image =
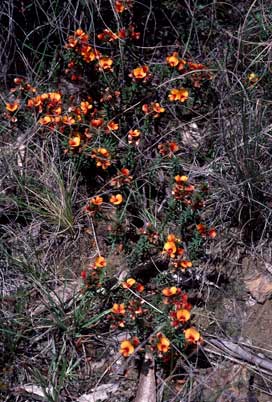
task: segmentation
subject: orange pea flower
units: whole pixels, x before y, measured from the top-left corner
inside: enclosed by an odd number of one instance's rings
[[[94,158],[96,161],[96,166],[98,167],[102,167],[103,170],[107,169],[107,167],[111,165],[110,159],[110,155],[109,151],[105,148],[99,148],[97,149],[93,149],[92,151],[91,158]]]
[[[75,31],[74,35],[79,38],[82,42],[87,42],[89,38],[89,35],[86,33],[80,28],[79,28]]]
[[[206,226],[201,223],[196,225],[197,230],[200,234],[202,237],[206,238],[207,236],[213,239],[217,236],[217,232],[216,232],[215,228],[211,228],[210,230],[207,230]]]
[[[48,94],[48,99],[49,99],[51,103],[59,103],[61,100],[61,94],[57,92],[51,92],[49,93]]]
[[[168,143],[170,151],[173,152],[173,153],[178,151],[179,149],[179,147],[177,143],[173,142],[170,142]]]
[[[180,176],[181,175],[176,175],[175,178],[174,178],[177,184],[183,184],[188,181],[188,176],[184,175]]]
[[[141,66],[132,70],[132,76],[137,79],[142,79],[146,78],[149,71],[149,67],[147,66]]]
[[[142,107],[142,111],[146,114],[150,112],[150,109],[148,104],[143,104]]]
[[[71,116],[63,116],[62,118],[62,122],[67,125],[71,125],[75,124],[75,119]]]
[[[127,289],[132,287],[136,282],[137,281],[133,278],[129,278],[124,282],[122,284],[123,288]]]
[[[133,138],[137,138],[139,137],[141,133],[140,130],[137,129],[133,130],[131,129],[129,132],[129,136]]]
[[[135,142],[136,145],[138,145],[140,140],[139,138],[141,134],[140,130],[137,129],[133,130],[131,129],[128,134],[128,143],[130,144],[134,142]]]
[[[202,64],[194,62],[188,62],[189,69],[192,70],[201,70],[205,68],[206,67]]]
[[[172,234],[169,234],[167,237],[167,241],[170,242],[176,242],[181,240],[175,236],[177,235]]]
[[[121,170],[120,170],[122,174],[123,175],[129,177],[130,173],[129,169],[125,168],[121,168]]]
[[[120,194],[116,194],[118,195],[113,195],[111,196],[109,201],[114,205],[120,205],[123,201],[123,196]]]
[[[181,59],[177,67],[178,70],[181,71],[185,69],[186,64],[187,64],[185,60]]]
[[[199,224],[197,224],[196,227],[198,232],[202,235],[206,233],[206,229],[204,225],[201,223]]]
[[[119,126],[118,123],[114,122],[115,121],[110,121],[107,125],[107,129],[110,131],[114,131],[118,130]]]
[[[189,91],[188,90],[184,88],[180,88],[180,89],[175,88],[171,90],[170,89],[170,93],[168,96],[169,100],[172,101],[179,101],[183,103],[184,102],[188,99],[189,95]]]
[[[68,43],[66,44],[65,45],[66,48],[70,48],[72,49],[77,47],[75,46],[77,46],[79,42],[77,38],[76,40],[73,36],[70,36],[68,39]]]
[[[13,78],[15,79],[13,80],[16,85],[18,85],[22,84],[23,80],[22,78],[16,77],[17,78]]]
[[[125,304],[120,304],[114,303],[113,307],[112,308],[112,313],[117,314],[119,314],[124,315],[125,313]]]
[[[41,100],[44,101],[49,99],[49,94],[48,93],[44,93],[40,95]]]
[[[93,49],[90,45],[84,44],[85,45],[81,46],[81,50],[80,53],[83,58],[84,61],[88,63],[89,63],[95,60],[96,56],[96,55]]]
[[[46,125],[52,122],[52,118],[49,116],[45,116],[41,118],[40,118],[38,122],[40,125]]]
[[[37,96],[37,97],[30,99],[27,101],[27,106],[30,107],[38,107],[42,104],[42,100],[40,96]]]
[[[19,105],[20,105],[18,101],[16,101],[12,103],[6,103],[5,108],[6,106],[6,110],[10,111],[8,112],[14,113],[17,109],[18,111]]]
[[[125,39],[127,37],[127,33],[125,28],[121,28],[118,32],[118,38],[121,39]]]
[[[178,52],[173,52],[172,54],[166,57],[166,59],[167,63],[171,66],[169,67],[176,67],[179,63],[179,61]]]
[[[175,88],[171,90],[169,95],[168,96],[169,100],[171,101],[175,101],[180,100],[180,93],[179,89]]]
[[[80,108],[83,114],[86,115],[93,106],[87,101],[82,101],[80,104]]]
[[[191,315],[189,311],[185,309],[181,309],[176,311],[176,316],[177,320],[183,324],[189,320]]]
[[[144,286],[142,284],[138,283],[137,282],[136,291],[138,291],[140,293],[144,291]]]
[[[213,228],[211,228],[208,233],[209,237],[213,239],[217,236],[217,233],[215,229]]]
[[[131,0],[123,1],[125,0],[116,0],[115,3],[115,11],[118,13],[122,13],[127,9],[130,4],[131,6]]]
[[[188,260],[184,260],[180,262],[181,266],[181,267],[185,269],[193,267],[192,266],[192,262]]]
[[[248,77],[248,81],[252,84],[255,84],[259,79],[257,75],[256,74],[252,72],[253,73],[248,74],[247,79]]]
[[[163,254],[164,253],[168,254],[171,258],[174,258],[175,256],[175,254],[177,250],[176,244],[174,242],[168,241],[164,244]]]
[[[102,256],[98,256],[95,260],[95,264],[94,262],[95,268],[102,268],[106,267],[107,263],[105,258]]]
[[[109,42],[113,41],[117,39],[118,39],[118,35],[114,33],[110,30],[108,29],[104,29],[102,33],[98,34],[97,37],[100,41],[101,40]]]
[[[162,294],[167,297],[170,297],[175,295],[179,293],[180,293],[180,289],[176,287],[172,287],[170,288],[165,288],[162,290]]]
[[[100,206],[103,202],[103,198],[99,196],[95,196],[97,197],[93,197],[90,201],[93,205]]]
[[[167,353],[169,349],[170,345],[170,343],[169,339],[164,336],[165,335],[160,334],[158,335],[159,341],[157,344],[157,349],[162,353]]]
[[[194,344],[195,344],[201,339],[200,337],[200,333],[194,328],[192,327],[185,330],[184,331],[185,340],[189,343]]]
[[[105,71],[112,70],[112,68],[113,60],[111,58],[107,57],[101,57],[98,62],[100,69]]]
[[[99,148],[98,147],[97,152],[105,158],[109,158],[110,155],[108,151],[106,150],[108,149],[103,148]]]
[[[152,105],[153,111],[157,113],[158,114],[163,113],[165,112],[165,108],[161,107],[159,103],[153,103]]]
[[[119,352],[125,357],[127,357],[134,353],[135,348],[129,340],[124,340],[126,341],[122,341],[121,343]]]
[[[157,103],[151,103],[150,105],[146,104],[142,105],[142,111],[146,114],[154,112],[154,118],[156,118],[160,116],[160,114],[165,112],[165,108],[163,108],[160,104],[156,102]]]
[[[52,112],[54,113],[52,114],[59,115],[57,116],[61,115],[62,111],[62,109],[60,105],[59,107],[55,108]]]
[[[111,180],[110,184],[115,187],[120,188],[122,185],[130,183],[133,177],[130,174],[130,173],[129,169],[125,168],[121,168],[120,170],[120,174],[119,174]]]
[[[174,153],[178,151],[179,149],[179,147],[177,143],[175,142],[165,142],[167,143],[162,143],[158,145],[159,153],[164,156],[168,155],[166,156],[172,157]]]
[[[80,139],[80,135],[81,134],[77,133],[71,137],[70,138],[68,142],[68,143],[71,148],[75,148],[79,146],[80,145],[81,137]]]
[[[103,119],[99,118],[95,118],[97,119],[92,119],[91,121],[91,125],[96,128],[100,127],[103,123]]]

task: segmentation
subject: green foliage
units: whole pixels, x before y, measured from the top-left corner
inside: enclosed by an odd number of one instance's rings
[[[128,260],[129,266],[133,267],[136,264],[138,264],[146,258],[148,253],[152,246],[148,240],[149,239],[145,236],[140,236],[139,240],[133,245],[133,247],[132,251],[128,257]]]

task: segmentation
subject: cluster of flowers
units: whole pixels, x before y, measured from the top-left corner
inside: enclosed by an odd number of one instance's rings
[[[171,265],[176,268],[179,268],[184,271],[185,270],[192,267],[192,262],[187,258],[185,258],[185,249],[182,245],[182,240],[177,237],[173,234],[169,234],[167,237],[167,240],[164,245],[162,253],[170,257],[171,261]]]
[[[15,87],[11,88],[10,91],[11,94],[13,99],[5,104],[5,110],[6,110],[3,117],[13,123],[17,122],[17,118],[14,114],[20,109],[21,103],[19,99],[23,97],[24,96],[29,96],[29,94],[33,94],[37,92],[36,88],[31,85],[26,81],[22,78],[16,77],[14,80]]]
[[[92,197],[84,208],[85,212],[93,216],[107,205],[116,206],[115,210],[124,203],[125,196],[123,190],[115,190],[131,183],[133,179],[130,170],[126,167],[127,163],[115,157],[115,149],[109,145],[111,139],[117,138],[116,143],[120,143],[116,131],[121,129],[115,120],[118,115],[113,105],[120,96],[120,92],[105,88],[97,99],[87,96],[81,100],[73,96],[69,96],[69,106],[61,91],[43,93],[38,96],[36,89],[16,78],[15,84],[23,91],[27,91],[27,107],[37,117],[40,125],[67,134],[69,151],[73,155],[84,151],[94,162],[95,166],[103,171],[108,170],[108,176],[111,175],[108,183],[113,189]],[[78,60],[88,64],[92,63],[98,72],[113,72],[113,58],[103,55],[91,45],[89,35],[79,27],[69,38],[65,47],[71,51],[72,56],[65,71],[72,81],[79,79],[77,73]],[[181,330],[187,343],[196,344],[202,340],[198,331],[189,325],[192,307],[188,301],[188,296],[178,288],[173,286],[162,289],[162,304],[167,305],[169,325],[174,329]],[[110,318],[113,328],[122,328],[141,317],[149,314],[143,296],[120,303],[113,303]],[[182,271],[192,267],[185,245],[175,234],[169,234],[164,244],[162,252],[170,261],[171,266]],[[190,184],[187,176],[177,175],[172,190],[173,198],[194,209],[203,205],[199,200],[195,201],[195,186]],[[194,80],[194,86],[197,87],[196,82],[208,78],[208,74],[204,65],[186,61],[179,58],[178,53],[174,52],[166,58],[166,63],[172,68],[185,72],[189,71]],[[107,264],[106,258],[100,255],[80,274],[87,288],[93,284],[100,286],[100,277],[104,275]],[[108,29],[97,35],[99,40],[107,42],[128,38],[138,39],[140,35],[131,23],[127,29],[121,28],[117,34]],[[134,87],[143,89],[144,84],[152,83],[152,74],[148,65],[140,65],[130,71],[129,76],[136,85]],[[167,110],[157,100],[139,104],[144,115],[158,120]],[[171,342],[161,331],[149,339],[149,346],[161,354],[167,353],[171,347]],[[151,300],[156,291],[146,290],[143,285],[131,277],[121,284],[123,289],[139,295],[146,291]],[[159,252],[162,247],[160,235],[152,226],[147,224],[144,228],[138,230],[139,234],[147,237],[149,243],[156,246]],[[172,158],[179,150],[179,145],[173,141],[167,141],[158,145],[158,151],[161,156]],[[183,87],[170,89],[168,101],[184,103],[189,99],[189,90]],[[121,342],[120,353],[126,357],[132,354],[140,345],[140,340],[135,337]],[[124,132],[128,145],[139,146],[143,132],[136,126]],[[202,224],[197,224],[197,230],[203,238],[214,238],[216,234],[215,229],[208,229]],[[14,118],[20,107],[20,103],[17,99],[5,105],[10,118]],[[131,8],[132,2],[128,0],[114,2],[115,11],[120,14]],[[109,108],[104,103],[113,101]],[[107,136],[108,142],[103,140]]]
[[[147,115],[152,116],[150,117],[156,118],[160,117],[161,114],[165,112],[165,108],[161,106],[158,102],[153,102],[149,104],[144,104],[142,107],[142,111]]]
[[[189,61],[183,59],[179,56],[178,52],[174,52],[166,57],[166,63],[171,67],[183,72],[183,73],[190,72],[189,77],[194,88],[200,88],[205,80],[211,80],[213,77],[211,73],[206,66],[200,63]],[[177,99],[172,99],[175,100]]]
[[[97,36],[98,39],[104,42],[112,42],[119,39],[123,40],[129,38],[135,40],[139,40],[140,38],[140,32],[136,32],[135,27],[133,24],[129,24],[127,29],[124,27],[120,29],[117,33],[115,33],[109,29],[105,29],[100,33]]]
[[[206,192],[207,188],[201,184],[202,188],[196,189],[195,185],[189,183],[189,178],[185,175],[176,175],[174,178],[175,182],[172,189],[172,195],[176,200],[181,202],[184,206],[190,206],[194,210],[200,209],[204,207],[203,197],[201,196],[201,192]]]
[[[44,114],[38,119],[38,123],[42,126],[46,126],[52,130],[55,129],[63,133],[66,126],[74,126],[73,131],[69,130],[69,137],[68,142],[69,150],[80,152],[85,149],[87,144],[92,140],[95,133],[101,130],[108,135],[119,129],[119,125],[115,120],[106,121],[101,117],[97,109],[93,105],[93,99],[89,96],[77,105],[71,104],[65,112],[63,110],[63,98],[61,92],[47,92],[28,99],[27,103],[27,107],[33,109],[38,116],[42,113]],[[93,149],[90,155],[96,162],[96,166],[105,170],[110,164],[111,155],[107,149],[101,147]],[[18,109],[18,102],[11,104],[7,104],[6,107],[13,112]],[[114,95],[118,97],[120,93]],[[75,128],[76,124],[79,127]],[[81,127],[79,125],[83,123]]]
[[[167,308],[168,322],[173,329],[178,332],[177,334],[183,333],[186,344],[196,344],[203,341],[200,334],[194,327],[190,326],[191,313],[192,307],[188,300],[188,295],[180,290],[177,286],[172,286],[161,289],[162,302]],[[137,319],[143,317],[147,317],[150,312],[145,306],[145,297],[140,296],[145,290],[144,285],[132,277],[127,279],[120,285],[126,292],[127,290],[132,298],[125,298],[126,302],[118,303],[113,303],[108,319],[111,324],[112,329],[129,327]],[[155,336],[151,336],[147,342],[143,339],[140,341],[138,337],[134,337],[123,341],[120,346],[120,352],[125,358],[131,355],[136,351],[141,350],[140,342],[144,342],[153,351],[157,351],[160,357],[170,351],[171,342],[162,332],[158,332]],[[86,270],[82,271],[81,276],[87,288],[91,282],[99,284],[99,278],[102,271],[107,267],[107,262],[104,256],[97,256],[93,263],[88,266]],[[168,242],[172,244],[172,256],[177,247],[174,242],[178,243],[178,239],[173,235],[169,235]],[[154,294],[154,289],[146,290],[146,296]],[[167,251],[169,253],[169,248],[165,244]]]
[[[215,239],[213,238],[215,238],[217,234],[215,228],[211,228],[209,229],[203,224],[201,223],[196,225],[197,230],[202,237],[206,239],[207,238]]]
[[[184,335],[185,342],[188,344],[196,344],[202,342],[202,339],[199,332],[195,328],[188,325],[191,317],[191,312],[192,307],[188,300],[188,295],[181,292],[181,288],[173,287],[163,289],[162,294],[164,297],[163,303],[168,305],[170,308],[169,315],[170,325],[174,328],[179,330],[181,329]],[[135,320],[135,317],[145,314],[145,310],[139,302],[133,301],[129,303],[128,309],[124,304],[114,304],[112,308],[112,314],[118,317],[122,315],[122,319],[117,318],[117,325],[123,327],[125,326],[124,316],[128,313],[128,320],[130,319]],[[157,351],[160,356],[169,352],[171,346],[171,342],[162,332],[158,332],[155,336],[150,336],[148,343],[149,348],[153,351]],[[125,339],[120,346],[120,352],[124,357],[128,357],[135,352],[135,348],[140,347],[137,349],[141,350],[140,342],[139,338]],[[129,278],[126,283],[129,282],[129,288],[137,282],[133,278]],[[144,291],[143,287],[137,291]]]
[[[92,198],[91,198],[88,203],[84,208],[85,212],[91,213],[89,214],[91,215],[95,215],[95,213],[99,211],[100,207],[102,206],[104,202],[104,198],[100,196],[96,196]],[[112,194],[109,198],[109,202],[113,205],[117,206],[121,204],[123,202],[123,198],[122,194],[118,193],[119,194]]]
[[[51,123],[65,123],[67,121],[69,125],[70,119],[66,116],[61,116],[62,112],[62,95],[58,92],[51,92],[47,93],[44,93],[33,98],[28,99],[27,104],[28,108],[33,108],[39,114],[43,112],[47,115],[39,119],[39,124],[44,125]]]
[[[143,304],[140,299],[134,300],[128,300],[127,306],[123,303],[119,304],[114,302],[112,309],[112,316],[110,317],[112,320],[112,328],[116,328],[117,326],[123,328],[131,321],[135,321],[136,318],[145,314],[147,310],[143,308]],[[145,289],[143,285],[139,282],[138,282],[133,278],[128,278],[122,285],[123,289],[132,289],[133,292],[142,293]]]
[[[162,302],[167,308],[167,314],[170,326],[179,334],[183,333],[186,344],[196,344],[203,341],[200,334],[194,327],[190,326],[191,313],[192,307],[188,300],[188,295],[176,286],[172,286],[161,289]],[[146,296],[154,294],[154,289],[145,290],[144,286],[134,278],[130,277],[121,283],[121,288],[128,292],[132,298],[125,298],[126,302],[118,303],[113,303],[108,319],[111,324],[111,329],[122,328],[128,328],[137,319],[143,317],[147,317],[150,312],[145,306],[145,297],[138,297],[146,291]],[[140,344],[144,341],[153,352],[157,351],[160,357],[170,351],[171,341],[162,332],[158,332],[156,335],[149,337],[147,344],[145,339],[140,340],[136,337],[124,340],[120,346],[120,353],[125,357],[132,355],[135,351],[142,350]],[[102,272],[107,266],[107,262],[104,256],[98,256],[85,270],[81,272],[81,276],[87,288],[94,283],[99,284],[99,278]],[[174,235],[168,235],[168,242],[172,244],[172,254],[178,249],[175,243],[179,241]],[[170,249],[165,245],[168,253]]]
[[[132,0],[116,0],[114,4],[115,11],[120,14],[121,14],[126,10],[127,10],[132,7]]]
[[[117,171],[117,175],[113,177],[110,181],[110,186],[118,189],[125,185],[130,184],[133,178],[130,174],[130,170],[124,167]],[[95,215],[97,211],[101,211],[101,208],[105,202],[105,200],[102,196],[96,195],[98,196],[93,197],[89,200],[87,204],[84,208],[85,212],[90,213],[88,214]],[[109,202],[113,205],[117,206],[123,203],[124,198],[121,193],[117,193],[109,195]],[[96,160],[96,164],[103,163],[107,163],[107,159],[100,161],[98,154],[98,149],[95,154]],[[103,150],[102,154],[106,154]],[[101,156],[101,148],[100,150],[100,154]]]
[[[119,125],[114,121],[107,122],[105,123],[103,119],[95,116],[97,112],[95,109],[91,116],[95,118],[93,118],[88,122],[87,120],[86,123],[88,124],[94,129],[102,129],[105,134],[109,134],[119,129]],[[84,141],[88,142],[93,139],[93,134],[91,133],[89,128],[85,128],[82,134],[78,131],[76,131],[71,134],[68,143],[70,149],[80,151],[81,149],[79,148],[81,144],[84,145]],[[108,151],[104,148],[101,147],[97,149],[93,149],[92,156],[97,162],[96,166],[105,169],[111,164],[108,160],[107,163],[102,163],[101,160],[108,159],[110,159],[110,155]],[[77,113],[77,120],[81,121],[80,111],[76,107],[73,112]],[[91,105],[86,106],[87,102],[81,102],[80,106],[81,111],[84,103],[84,107],[91,109]],[[87,111],[82,113],[86,116]],[[83,139],[83,144],[81,143]],[[100,154],[100,159],[98,158]]]
[[[179,151],[180,147],[179,146],[176,142],[172,141],[167,141],[167,142],[159,144],[158,147],[159,153],[163,156],[170,158],[174,157],[175,153]]]
[[[161,332],[158,332],[150,341],[150,349],[158,351],[160,355],[165,354],[170,350],[171,344],[170,340]],[[134,336],[134,338],[125,340],[121,342],[119,353],[123,355],[121,356],[127,357],[131,355],[135,352],[135,348],[138,348],[138,350],[141,350],[140,346],[140,342],[138,338]],[[202,339],[199,332],[195,328],[191,327],[184,330],[184,336],[186,344],[194,344],[201,343]]]
[[[92,61],[97,61],[97,67],[99,71],[112,71],[113,61],[110,57],[104,56],[95,48],[90,45],[89,40],[89,35],[80,28],[74,32],[74,34],[68,37],[68,41],[65,46],[67,49],[71,49],[81,56],[84,62],[89,63],[94,62]],[[68,67],[73,69],[75,61],[71,61]]]
[[[87,269],[82,271],[81,273],[81,277],[87,287],[88,287],[90,280],[93,282],[93,281],[97,282],[101,272],[105,267],[106,269],[107,263],[106,258],[102,256],[98,256],[93,263],[88,266]]]

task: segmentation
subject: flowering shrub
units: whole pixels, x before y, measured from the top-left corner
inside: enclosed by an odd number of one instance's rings
[[[91,218],[96,229],[101,223],[107,223],[107,246],[103,252],[105,256],[99,255],[81,273],[85,291],[105,290],[111,259],[107,254],[111,248],[124,256],[130,270],[124,280],[118,282],[108,297],[111,308],[106,320],[112,329],[125,329],[131,336],[120,343],[120,352],[125,358],[148,347],[167,362],[175,353],[176,348],[185,348],[202,342],[200,332],[192,326],[194,312],[189,293],[177,285],[190,276],[204,240],[213,239],[216,235],[216,230],[203,223],[201,216],[209,195],[207,183],[194,179],[183,167],[183,145],[178,135],[169,129],[168,123],[176,114],[182,120],[193,114],[196,109],[199,114],[199,101],[203,96],[202,90],[213,77],[207,66],[186,58],[181,58],[177,51],[166,55],[155,68],[147,59],[141,65],[130,56],[130,49],[141,37],[132,21],[125,25],[125,18],[118,30],[105,29],[95,36],[78,27],[69,37],[63,49],[64,73],[66,80],[83,88],[78,95],[66,93],[60,89],[49,88],[44,92],[19,78],[14,79],[15,87],[5,105],[5,118],[13,125],[24,115],[37,122],[40,136],[58,136],[62,144],[64,157],[72,159],[81,168],[87,182],[89,174],[93,181],[93,192],[82,207],[86,219]],[[160,260],[160,269],[153,263],[153,271],[148,279],[134,268],[146,262]],[[133,1],[115,1],[115,10],[118,14],[129,13],[133,16]],[[199,246],[192,254],[192,246],[197,239]]]

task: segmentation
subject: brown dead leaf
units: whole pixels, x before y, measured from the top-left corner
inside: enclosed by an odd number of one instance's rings
[[[93,392],[86,394],[81,395],[77,402],[90,402],[105,401],[105,400],[109,401],[110,394],[112,394],[117,391],[117,390],[119,386],[118,384],[112,384],[108,383],[110,384],[104,384],[99,386],[95,388]]]
[[[13,390],[13,393],[17,395],[23,395],[29,398],[30,397],[36,400],[47,401],[48,401],[48,395],[52,394],[52,389],[46,388],[44,391],[41,387],[31,384],[22,385],[17,387]]]
[[[146,352],[145,359],[142,368],[139,381],[138,386],[136,397],[134,402],[156,402],[156,390],[155,371],[154,360],[153,356],[150,352]]]

